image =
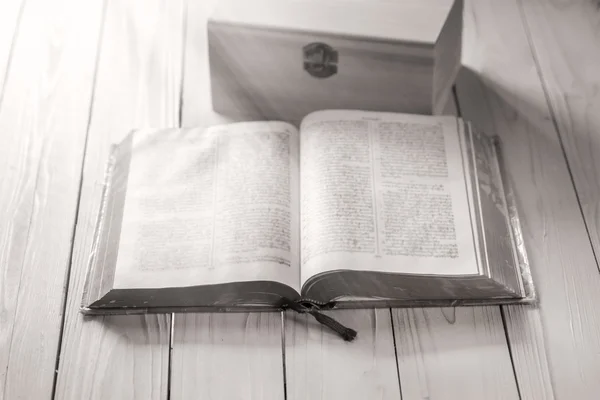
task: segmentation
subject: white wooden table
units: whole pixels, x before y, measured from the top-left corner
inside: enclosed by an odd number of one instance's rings
[[[109,146],[133,128],[208,125],[226,120],[212,113],[209,98],[205,22],[215,0],[128,1],[116,0],[0,0],[0,399],[401,399],[600,399],[600,276],[596,254],[600,254],[600,14],[598,0],[552,1],[538,0],[466,1],[463,69],[457,84],[458,111],[487,131],[501,136],[524,223],[525,238],[541,303],[537,307],[527,306],[343,311],[335,314],[342,322],[360,330],[356,343],[345,343],[305,318],[276,314],[202,314],[83,318],[78,312]]]

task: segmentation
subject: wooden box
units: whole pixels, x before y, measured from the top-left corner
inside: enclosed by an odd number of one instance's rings
[[[207,24],[213,109],[221,114],[296,121],[311,111],[330,108],[339,108],[429,114],[440,114],[450,95],[453,82],[460,66],[463,0],[440,0],[220,0]]]

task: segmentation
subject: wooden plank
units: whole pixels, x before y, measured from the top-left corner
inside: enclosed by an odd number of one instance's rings
[[[119,141],[132,129],[140,127],[173,127],[178,125],[183,35],[184,6],[182,1],[157,0],[140,2],[111,0],[107,2],[101,49],[84,166],[82,186],[71,273],[56,398],[65,399],[165,399],[168,392],[168,374],[170,319],[168,315],[97,317],[84,318],[79,312],[83,288],[100,201],[105,168],[111,144]]]
[[[287,313],[285,323],[285,347],[287,394],[288,399],[401,399],[393,335],[390,309],[377,310],[341,310],[327,313],[340,322],[358,331],[358,335],[354,342],[346,342],[330,330],[318,324],[312,316]]]
[[[542,84],[549,103],[551,116],[558,131],[576,189],[578,198],[597,263],[600,252],[600,176],[598,172],[600,168],[597,158],[600,154],[600,138],[598,134],[600,123],[598,112],[600,108],[600,53],[597,36],[600,32],[600,10],[598,2],[578,0],[560,5],[535,1],[520,1],[534,57],[542,79]],[[594,276],[590,286],[583,284],[588,275],[595,275],[590,265],[574,271],[569,286],[579,294],[568,306],[569,332],[564,325],[564,334],[570,333],[576,350],[568,360],[568,364],[564,364],[564,358],[550,353],[551,368],[562,378],[554,380],[557,397],[576,394],[573,390],[576,386],[582,397],[592,398],[600,387],[597,377],[600,373],[600,362],[598,332],[600,319],[596,310],[598,302],[598,279]],[[551,336],[548,338],[558,345],[558,337]],[[569,368],[570,376],[564,376],[563,370]],[[580,371],[575,379],[574,368]],[[580,285],[589,290],[581,291]],[[585,298],[581,303],[577,297]]]
[[[173,398],[188,398],[243,399],[247,398],[280,399],[284,398],[282,347],[282,329],[280,313],[256,314],[236,313],[232,314],[176,314],[174,318],[174,331],[172,357],[172,379],[171,390]],[[206,24],[207,19],[218,0],[193,0],[188,3],[185,54],[182,118],[182,126],[207,126],[236,120],[213,112],[210,93]]]
[[[458,79],[459,104],[463,115],[488,133],[500,135],[510,183],[514,186],[524,229],[524,239],[539,297],[538,306],[505,306],[506,325],[515,371],[523,399],[571,398],[595,399],[600,388],[600,342],[597,335],[600,322],[600,277],[558,137],[536,68],[516,0],[499,2],[483,0],[470,2],[466,14],[473,24],[467,24],[464,63],[467,67]]]
[[[17,41],[12,49],[11,72],[5,84],[3,101],[0,110],[0,281],[0,399],[47,398],[52,392],[61,325],[62,307],[76,213],[86,128],[91,100],[96,57],[102,17],[102,2],[97,0],[86,3],[70,0],[50,3],[32,0],[24,8]],[[15,21],[8,21],[3,14],[0,18],[13,28]],[[1,46],[2,57],[8,55]],[[16,12],[8,16],[17,19]],[[30,378],[35,370],[35,380]]]
[[[200,398],[213,399],[284,399],[281,338],[282,334],[281,313],[270,313],[191,314],[185,315],[175,314],[175,331],[173,347],[171,395],[175,399]]]
[[[15,43],[24,3],[24,0],[0,1],[0,104],[1,106],[3,95],[3,89],[11,55]]]
[[[399,372],[403,398],[408,399],[435,399],[439,398],[458,399],[518,399],[519,397],[508,350],[499,307],[482,307],[403,309],[393,310]]]
[[[553,120],[556,124],[565,151],[594,250],[597,258],[600,254],[600,137],[600,116],[598,112],[600,108],[600,5],[599,1],[577,0],[559,5],[554,2],[519,1],[523,9],[526,25],[529,29],[529,37],[542,79],[545,92],[549,100]]]

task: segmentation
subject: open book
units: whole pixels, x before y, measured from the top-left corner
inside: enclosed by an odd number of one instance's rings
[[[200,129],[137,130],[115,147],[111,157],[83,301],[83,312],[102,313],[202,310],[215,311],[277,309],[283,301],[335,307],[381,307],[411,305],[443,305],[521,302],[533,297],[517,214],[502,172],[502,162],[493,140],[476,132],[459,118],[355,111],[331,110],[311,113],[302,120],[299,129],[285,122],[245,122]]]

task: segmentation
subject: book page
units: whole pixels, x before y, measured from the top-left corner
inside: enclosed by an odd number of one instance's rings
[[[124,288],[173,287],[218,284],[230,282],[267,280],[280,282],[299,290],[298,132],[292,125],[274,122],[250,122],[215,127],[207,129],[180,129],[137,132],[133,135],[114,286]]]
[[[351,111],[325,111],[311,114],[303,122],[301,128],[301,263],[302,284],[312,276],[324,272],[342,269],[428,275],[460,275],[478,273],[478,268],[463,156],[455,117],[431,117],[412,115]]]

